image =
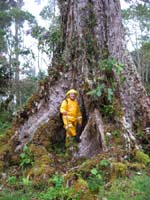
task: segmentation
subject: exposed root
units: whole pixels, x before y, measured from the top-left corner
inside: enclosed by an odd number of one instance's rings
[[[100,135],[100,141],[102,146],[102,150],[105,151],[107,150],[105,139],[104,134],[104,130],[103,126],[102,117],[99,111],[97,110],[99,109],[95,109],[94,111],[95,115],[95,119],[96,125]]]
[[[130,126],[129,123],[128,124],[125,118],[125,117],[123,117],[121,121],[122,128],[124,133],[123,132],[124,139],[125,137],[126,148],[130,153],[133,148],[136,149],[140,149],[140,147],[137,143],[137,142],[136,138],[135,138]]]
[[[104,131],[102,119],[100,112],[97,110],[99,109],[95,109],[93,113],[90,114],[88,121],[82,133],[81,138],[81,142],[79,146],[79,156],[81,156],[90,157],[95,155],[101,151],[106,151],[107,149],[104,135]]]

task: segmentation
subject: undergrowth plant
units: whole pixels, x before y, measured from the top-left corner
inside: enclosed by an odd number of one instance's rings
[[[92,96],[94,100],[99,101],[100,99],[103,103],[101,105],[101,109],[104,114],[110,114],[110,115],[114,114],[115,111],[113,107],[113,100],[117,89],[116,76],[119,78],[121,83],[123,83],[125,80],[121,73],[123,69],[123,64],[119,63],[113,58],[108,58],[110,59],[105,59],[100,62],[99,65],[99,70],[96,76],[94,85],[94,89],[90,90],[92,91],[87,92],[87,96],[88,95]]]
[[[106,189],[103,187],[101,187],[100,192],[98,196],[98,198],[100,198],[108,200],[125,200],[129,199],[136,200],[149,200],[150,196],[150,180],[148,176],[144,174],[140,176],[136,175],[133,176],[133,177],[122,179],[118,179],[112,182],[111,187],[110,187]]]
[[[7,129],[11,127],[12,123],[12,118],[11,114],[7,111],[3,110],[5,111],[1,110],[0,111],[0,135],[2,135]]]
[[[110,164],[110,163],[107,159],[103,159],[102,161],[101,159],[99,166],[100,164],[100,167],[104,168],[109,166]]]
[[[23,151],[20,155],[20,166],[24,169],[28,167],[29,166],[33,165],[34,159],[34,157],[28,146],[25,145],[23,148]]]
[[[89,189],[91,192],[97,192],[99,190],[100,186],[104,184],[103,180],[102,173],[95,168],[91,169],[91,174],[88,178],[88,182],[87,180]]]
[[[75,195],[73,195],[73,189],[70,187],[64,185],[64,181],[63,177],[56,174],[57,175],[53,175],[52,178],[50,178],[49,182],[53,185],[47,189],[47,191],[40,193],[39,198],[41,200],[55,200],[59,199],[64,200],[80,200],[80,190],[78,193],[77,191]]]
[[[11,185],[16,185],[17,181],[17,177],[15,176],[8,176],[7,181],[8,184]]]
[[[135,174],[128,177],[121,178],[113,180],[109,184],[105,185],[102,179],[102,173],[97,168],[93,168],[90,172],[90,177],[93,177],[88,180],[88,182],[89,188],[91,192],[91,193],[95,195],[95,200],[101,200],[99,199],[108,200],[149,200],[150,194],[150,179],[148,175],[144,173],[144,171],[139,175]],[[75,193],[72,188],[64,185],[64,180],[62,176],[54,175],[50,180],[51,187],[50,187],[41,193],[33,188],[32,185],[24,190],[24,188],[20,187],[19,186],[17,190],[13,190],[12,187],[17,185],[15,184],[16,180],[18,183],[17,177],[13,176],[8,177],[7,183],[9,183],[9,189],[4,189],[0,191],[0,200],[30,200],[34,199],[41,200],[82,200],[81,196],[84,191],[79,191]],[[106,167],[110,164],[108,160],[103,159],[100,163],[100,166]]]

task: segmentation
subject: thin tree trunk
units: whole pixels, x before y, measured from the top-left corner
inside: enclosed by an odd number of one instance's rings
[[[19,31],[18,23],[16,20],[15,25],[15,81],[16,97],[16,102],[18,106],[22,105],[20,103],[20,94],[19,79],[20,79],[19,76],[19,69],[20,71],[19,62],[19,52],[18,54],[19,48],[19,39],[18,41]]]
[[[20,90],[19,82],[20,80],[20,69],[19,54],[19,21],[16,16],[15,23],[15,37],[14,35],[15,41],[15,81],[16,97],[16,102],[17,106],[21,106]],[[21,6],[18,0],[17,2],[17,8],[21,8],[19,7]]]

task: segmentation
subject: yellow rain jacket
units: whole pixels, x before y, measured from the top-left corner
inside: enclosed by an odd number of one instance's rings
[[[80,124],[82,124],[82,117],[78,103],[76,100],[71,100],[70,98],[66,98],[68,99],[63,100],[62,105],[61,103],[60,111],[62,114],[63,124],[64,122],[64,127],[66,130],[66,137],[72,136],[76,136],[76,127],[77,123]],[[66,115],[63,115],[64,112],[68,112],[67,113]]]

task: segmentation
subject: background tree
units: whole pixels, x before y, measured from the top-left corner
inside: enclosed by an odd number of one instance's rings
[[[142,80],[146,87],[148,88],[148,79],[145,77],[148,77],[149,71],[149,63],[146,62],[148,61],[143,62],[144,54],[147,54],[147,52],[150,52],[150,49],[148,48],[148,44],[150,40],[149,36],[150,34],[149,30],[150,24],[150,16],[149,11],[150,3],[147,1],[137,0],[139,1],[127,1],[129,4],[129,8],[124,10],[123,11],[124,24],[126,29],[126,36],[132,45],[133,51],[133,59],[140,74],[142,78]],[[146,49],[142,47],[146,45],[147,46],[146,51],[145,53],[144,50],[144,49]]]
[[[0,69],[0,74],[1,80],[0,89],[3,95],[6,88],[7,87],[2,87],[7,85],[8,81],[11,77],[12,74],[8,64],[9,63],[7,58],[5,54],[7,50],[7,42],[6,38],[7,32],[8,31],[11,24],[11,18],[8,11],[10,9],[15,5],[15,1],[4,1],[0,2],[0,56],[0,64],[1,62]],[[4,83],[6,84],[3,84]]]
[[[16,109],[16,107],[21,106],[30,95],[35,90],[36,84],[35,79],[30,78],[25,88],[28,86],[28,92],[25,93],[29,96],[23,96],[23,92],[25,95],[24,89],[22,92],[23,84],[27,83],[24,81],[20,81],[20,75],[25,76],[29,78],[29,76],[25,75],[27,69],[31,71],[31,66],[33,70],[33,62],[34,56],[33,52],[29,49],[25,47],[24,43],[25,27],[25,23],[28,22],[28,27],[32,28],[32,27],[36,22],[34,17],[28,12],[23,11],[23,1],[17,0],[19,1],[8,1],[0,3],[0,10],[1,22],[0,24],[2,32],[0,34],[1,43],[0,50],[0,82],[1,102],[0,106],[1,114],[0,114],[2,122],[1,124],[7,123],[7,121],[11,121],[12,114]],[[35,77],[36,74],[30,73],[31,78],[31,75]],[[34,88],[32,83],[29,87],[29,83],[34,82]],[[12,102],[10,105],[10,103],[7,99],[11,100]],[[31,92],[29,95],[29,90]],[[7,107],[6,103],[7,101]],[[13,94],[13,99],[12,97]],[[8,108],[9,105],[9,110]],[[6,118],[7,115],[7,120]],[[10,106],[11,105],[11,109]]]
[[[14,70],[15,77],[15,81],[16,99],[17,105],[19,106],[22,104],[21,99],[21,95],[19,86],[20,74],[21,69],[20,65],[20,61],[19,56],[27,54],[31,53],[30,52],[28,49],[24,49],[25,47],[21,44],[23,44],[22,35],[23,37],[23,32],[22,32],[24,27],[23,26],[24,22],[27,21],[31,24],[35,23],[34,18],[30,13],[22,11],[23,2],[22,0],[18,0],[16,3],[16,7],[13,8],[10,12],[11,17],[14,24],[14,29],[15,31],[12,39],[11,54],[11,60],[13,60],[13,63],[11,63]]]
[[[56,0],[49,0],[47,6],[44,7],[40,14],[40,15],[47,25],[43,27],[39,26],[35,26],[32,30],[32,36],[38,39],[38,51],[42,53],[42,54],[46,54],[47,58],[49,61],[50,64],[53,56],[53,54],[57,47],[61,36],[60,23],[60,15],[57,2]]]

